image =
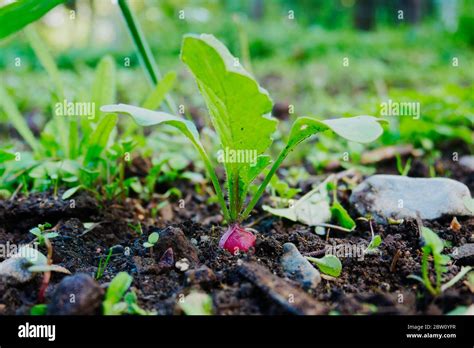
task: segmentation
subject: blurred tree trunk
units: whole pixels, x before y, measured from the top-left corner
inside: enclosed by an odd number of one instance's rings
[[[355,5],[354,16],[354,25],[356,29],[363,30],[367,30],[365,31],[373,30],[375,26],[375,15],[376,7],[375,0],[357,0]]]

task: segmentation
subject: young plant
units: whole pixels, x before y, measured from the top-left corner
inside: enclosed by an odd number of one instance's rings
[[[188,138],[200,154],[215,191],[225,219],[229,226],[227,232],[222,236],[219,245],[231,252],[246,251],[255,245],[255,236],[241,225],[251,212],[260,199],[271,179],[287,156],[301,143],[313,135],[323,131],[330,130],[348,140],[364,143],[372,141],[379,137],[383,131],[377,118],[369,116],[361,116],[350,118],[319,120],[308,117],[299,117],[293,123],[285,146],[273,163],[250,201],[246,200],[251,185],[265,170],[271,163],[271,159],[266,153],[273,141],[272,135],[276,130],[278,121],[270,116],[272,101],[267,91],[241,66],[224,45],[212,35],[186,35],[183,40],[180,59],[187,65],[194,76],[200,91],[207,105],[212,123],[220,140],[221,150],[218,156],[223,164],[226,173],[225,186],[227,190],[226,198],[215,170],[215,165],[201,143],[199,134],[193,122],[178,116],[123,104],[103,106],[100,110],[111,113],[123,113],[131,115],[140,126],[164,124],[177,128]]]
[[[331,208],[331,215],[342,227],[347,229],[351,231],[355,229],[356,225],[355,221],[352,218],[347,211],[337,199],[337,191],[338,187],[337,184],[337,179],[333,182],[328,182],[328,189],[332,189],[333,195],[333,200]]]
[[[18,251],[14,257],[23,258],[27,260],[28,267],[26,271],[33,273],[43,273],[43,278],[38,294],[38,302],[42,303],[44,301],[45,293],[50,281],[51,272],[58,272],[66,274],[71,274],[68,270],[61,266],[53,264],[52,259],[52,253],[53,251],[51,243],[48,238],[45,238],[45,244],[48,251],[47,256],[44,255],[36,249],[29,246],[24,246],[20,247]]]
[[[51,230],[50,231],[51,225],[52,224],[46,223],[44,224],[40,224],[36,227],[30,230],[30,234],[31,233],[36,236],[36,242],[37,240],[39,246],[45,246],[46,244],[46,239],[52,239],[58,237],[59,235],[58,233]]]
[[[154,245],[158,242],[159,238],[159,234],[156,232],[152,232],[148,237],[147,241],[143,243],[143,246],[150,249],[150,255],[152,255]]]
[[[428,228],[422,226],[422,231],[421,231],[424,243],[422,249],[422,253],[421,269],[422,277],[411,275],[408,277],[420,281],[433,296],[437,296],[463,278],[473,267],[462,267],[461,271],[447,283],[443,285],[441,284],[442,280],[442,276],[447,270],[447,265],[451,259],[448,255],[441,254],[444,248],[443,240],[438,237],[437,234]],[[431,255],[435,275],[435,282],[433,283],[430,278],[429,271],[429,259]]]
[[[334,277],[338,277],[342,271],[342,265],[340,260],[334,255],[328,254],[321,258],[310,257],[306,257],[306,259],[318,267],[321,272]]]
[[[398,171],[401,176],[407,176],[411,168],[411,164],[412,160],[411,158],[407,159],[405,165],[403,165],[401,157],[399,154],[396,154],[396,166]]]
[[[104,274],[107,267],[112,256],[114,247],[111,247],[105,259],[105,261],[102,257],[100,258],[98,268],[96,274],[95,279],[99,280],[103,275]]]
[[[372,218],[369,216],[368,218],[364,217],[361,217],[357,219],[360,220],[367,221],[369,224],[370,229],[371,233],[371,240],[369,244],[365,250],[364,249],[364,254],[373,254],[377,252],[377,248],[379,247],[382,242],[382,237],[379,235],[375,235],[372,223]]]
[[[120,272],[113,279],[107,289],[105,298],[102,304],[103,312],[104,315],[118,315],[127,314],[144,315],[155,314],[146,311],[138,306],[136,294],[132,291],[127,291],[131,286],[133,279],[127,272]]]

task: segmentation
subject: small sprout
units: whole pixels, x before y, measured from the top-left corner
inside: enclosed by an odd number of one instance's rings
[[[57,237],[60,235],[56,232],[52,232],[49,228],[51,228],[51,224],[47,223],[43,224],[40,224],[36,227],[30,230],[30,234],[31,233],[36,236],[36,240],[37,240],[39,245],[42,246],[46,245],[46,239],[52,239]]]
[[[187,315],[212,315],[212,309],[213,305],[211,296],[202,292],[194,291],[187,295],[183,300],[178,302],[181,309]]]
[[[147,242],[143,243],[143,246],[146,248],[151,248],[157,243],[159,239],[159,234],[156,232],[152,232],[148,237],[148,238]]]
[[[104,315],[118,315],[127,314],[146,315],[153,314],[155,313],[148,312],[139,307],[137,303],[137,298],[135,293],[131,291],[127,291],[132,283],[133,279],[127,272],[119,272],[111,282],[106,292],[105,299],[102,304],[103,312]]]
[[[307,257],[306,256],[307,260],[311,262],[317,266],[321,272],[334,277],[338,277],[341,273],[342,269],[342,265],[340,260],[334,255],[328,254],[321,258]]]
[[[404,221],[404,219],[394,219],[389,217],[387,220],[389,225],[399,225],[403,223]]]
[[[444,248],[443,240],[439,238],[435,232],[428,228],[422,226],[421,231],[424,243],[422,250],[422,255],[421,268],[422,276],[412,275],[408,276],[409,278],[417,280],[425,285],[426,289],[434,296],[438,296],[444,291],[452,286],[464,277],[468,273],[472,270],[472,266],[462,267],[460,272],[444,285],[441,285],[442,279],[442,275],[447,272],[447,266],[451,259],[448,255],[441,254]],[[435,273],[435,283],[432,283],[429,273],[429,265],[430,255],[432,260]]]
[[[344,207],[337,201],[334,201],[331,207],[331,212],[332,216],[341,226],[350,230],[353,230],[356,226],[355,222]]]
[[[95,279],[99,280],[98,279],[102,278],[103,275],[106,269],[112,255],[114,247],[111,247],[105,259],[105,262],[104,260],[101,256],[101,258],[99,261],[99,263],[95,278]]]
[[[356,225],[355,221],[352,218],[347,211],[339,202],[337,198],[337,182],[336,180],[333,182],[329,182],[327,186],[329,190],[332,190],[333,194],[333,203],[331,207],[331,212],[332,218],[338,222],[341,226],[350,230],[355,229]]]
[[[140,222],[136,225],[135,225],[131,223],[128,224],[129,227],[133,229],[135,233],[136,233],[140,236],[143,235],[143,231],[141,223]]]
[[[396,163],[397,169],[400,175],[403,176],[407,176],[411,168],[411,163],[412,159],[410,158],[409,157],[403,166],[402,160],[401,157],[398,153],[395,155],[396,159]]]
[[[35,316],[41,316],[46,315],[47,311],[47,305],[45,304],[38,304],[31,307],[30,311],[30,315]]]
[[[367,247],[364,252],[366,254],[370,254],[376,252],[377,249],[380,244],[381,244],[382,240],[381,236],[379,235],[375,235],[371,240],[371,241]]]

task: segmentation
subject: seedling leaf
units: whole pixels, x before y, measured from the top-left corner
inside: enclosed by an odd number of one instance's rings
[[[69,189],[64,192],[61,198],[63,199],[61,200],[66,200],[73,196],[78,190],[82,188],[82,185],[80,185]]]
[[[142,126],[149,126],[162,124],[166,124],[178,129],[180,131],[191,141],[198,151],[202,158],[215,189],[226,218],[228,218],[225,201],[218,180],[211,162],[200,141],[198,132],[194,124],[191,122],[176,116],[163,112],[153,111],[138,107],[124,104],[117,104],[115,105],[110,105],[102,106],[101,110],[105,112],[118,113],[124,113],[133,117],[136,123]]]
[[[124,272],[119,272],[114,278],[111,282],[107,290],[106,295],[105,301],[111,304],[115,304],[119,302],[123,297],[130,286],[133,280],[133,279],[128,273]]]
[[[335,277],[337,277],[341,274],[342,270],[342,266],[341,261],[334,255],[332,255],[328,254],[321,258],[307,257],[307,259],[318,267],[320,271],[328,275]]]
[[[326,190],[319,189],[311,191],[300,199],[295,202],[290,208],[274,208],[264,205],[262,206],[263,210],[267,211],[274,215],[286,218],[292,221],[298,221],[309,226],[315,226],[321,223],[323,223],[329,220],[331,215],[328,199]]]
[[[169,71],[158,84],[154,90],[152,91],[143,104],[143,108],[154,110],[158,108],[161,105],[167,94],[173,87],[176,79],[176,72]]]
[[[36,21],[56,6],[64,2],[66,0],[44,0],[40,1],[36,0],[24,0],[20,1],[17,1],[0,8],[0,23],[3,23],[0,27],[0,39],[8,36],[13,33],[17,32],[30,23]]]
[[[186,315],[212,315],[212,298],[207,294],[200,292],[192,292],[183,299],[183,300],[178,303],[180,307]]]
[[[331,208],[331,212],[334,219],[338,221],[339,224],[343,227],[351,230],[355,228],[356,224],[347,211],[338,201],[334,201],[332,206]]]
[[[181,54],[182,61],[189,67],[195,78],[208,108],[212,123],[217,132],[223,150],[238,151],[252,151],[255,155],[255,160],[265,152],[273,141],[271,135],[275,132],[278,121],[268,116],[272,109],[272,102],[267,91],[260,87],[257,82],[240,64],[236,58],[232,56],[226,47],[212,35],[202,34],[200,35],[186,35],[183,40]],[[240,211],[243,198],[247,192],[249,178],[256,176],[249,174],[253,163],[242,162],[224,163],[228,179],[228,183],[231,217],[235,219]]]
[[[156,232],[151,233],[148,237],[148,242],[153,245],[157,242],[159,238],[159,234]]]

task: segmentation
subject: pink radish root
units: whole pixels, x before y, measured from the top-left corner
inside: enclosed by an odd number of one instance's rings
[[[219,243],[219,247],[223,248],[232,253],[236,254],[241,251],[246,253],[250,248],[255,246],[256,237],[253,233],[237,224],[234,224],[229,226],[229,227],[225,234],[221,238]]]

